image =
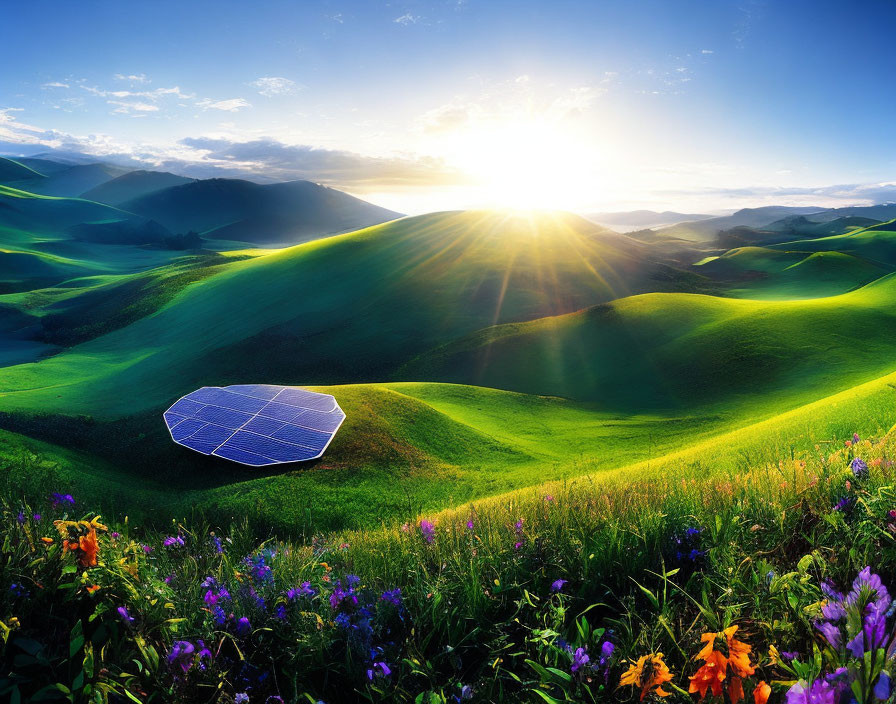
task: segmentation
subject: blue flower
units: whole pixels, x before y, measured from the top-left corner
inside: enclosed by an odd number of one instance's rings
[[[238,621],[236,627],[236,633],[240,636],[244,636],[248,635],[251,631],[251,623],[247,617],[241,617]]]
[[[869,474],[869,469],[867,464],[860,458],[856,457],[852,461],[850,466],[854,476],[858,479],[868,478]]]
[[[397,607],[402,606],[401,593],[401,588],[394,588],[396,589],[384,591],[382,594],[381,599],[386,602],[390,603]]]
[[[129,614],[128,610],[125,606],[121,606],[117,608],[118,614],[124,623],[129,625],[134,623],[135,619]]]
[[[551,592],[560,592],[563,588],[563,587],[568,581],[564,579],[557,579],[552,583],[551,588]]]
[[[249,696],[246,692],[242,692],[236,694],[234,698],[234,704],[247,704],[250,700]]]
[[[878,679],[878,680],[873,689],[874,694],[877,699],[884,701],[889,698],[891,689],[891,680],[887,670],[882,670]]]

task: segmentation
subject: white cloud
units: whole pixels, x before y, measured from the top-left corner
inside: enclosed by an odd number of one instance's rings
[[[408,12],[403,15],[398,17],[393,20],[393,22],[406,26],[418,23],[421,18],[420,16],[415,16]]]
[[[242,108],[246,108],[251,107],[251,103],[242,98],[231,99],[218,101],[213,101],[206,99],[198,102],[197,105],[205,110],[212,109],[235,112]]]
[[[113,75],[116,80],[127,81],[133,83],[145,83],[150,82],[145,74],[133,74],[127,75],[117,73]]]
[[[122,114],[154,112],[159,111],[159,107],[154,104],[142,102],[130,102],[114,100],[108,100],[107,103],[118,107],[112,112]]]
[[[294,81],[284,77],[261,77],[249,84],[258,89],[258,93],[267,97],[271,97],[281,95],[287,95],[293,93],[300,88]]]
[[[70,86],[69,84],[57,81],[45,83],[40,86],[45,89],[50,88],[69,88]]]
[[[714,52],[714,50],[708,49],[702,49],[701,52],[701,54],[707,55],[715,53]]]

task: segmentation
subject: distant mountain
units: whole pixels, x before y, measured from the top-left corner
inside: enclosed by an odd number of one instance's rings
[[[6,184],[44,179],[45,175],[27,166],[20,161],[2,157],[0,157],[0,183]]]
[[[117,206],[126,201],[138,198],[163,189],[192,183],[196,180],[166,172],[138,170],[127,173],[103,183],[82,193],[80,197],[90,200]]]
[[[868,218],[883,222],[896,218],[896,204],[892,203],[867,206],[857,206],[829,209],[813,214],[810,219],[817,222],[822,222],[845,217],[861,217]]]
[[[58,234],[77,224],[89,222],[104,222],[131,219],[132,215],[110,206],[85,200],[77,199],[45,196],[5,186],[0,184],[0,226],[36,233]]]
[[[618,231],[624,232],[668,226],[687,221],[697,221],[715,217],[707,214],[688,214],[671,211],[662,211],[642,210],[595,213],[586,216],[589,220]]]
[[[207,179],[165,189],[121,203],[123,209],[157,221],[177,234],[190,230],[215,239],[270,244],[293,244],[306,241],[320,235],[358,229],[398,218],[400,214],[368,203],[337,190],[305,181],[296,181],[264,185],[238,179]]]
[[[880,223],[880,220],[854,215],[839,216],[833,219],[817,219],[819,214],[815,214],[811,219],[801,215],[791,216],[767,225],[765,230],[790,236],[807,237],[822,237],[843,234],[853,229],[869,227]],[[827,215],[827,212],[819,215]]]
[[[824,208],[810,207],[766,206],[755,208],[747,208],[739,210],[729,216],[715,217],[697,221],[685,222],[657,230],[658,235],[696,241],[709,241],[714,240],[717,234],[721,231],[740,226],[745,226],[760,229],[773,222],[788,216],[810,214],[823,212]]]
[[[127,168],[104,163],[74,164],[35,158],[20,158],[14,159],[0,157],[0,183],[43,195],[67,197],[78,197],[84,192],[131,171]]]

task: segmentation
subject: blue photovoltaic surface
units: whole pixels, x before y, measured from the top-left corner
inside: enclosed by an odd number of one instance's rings
[[[164,413],[165,421],[174,442],[199,452],[254,466],[259,466],[316,459],[322,455],[345,418],[344,413],[331,395],[317,393],[294,387],[267,385],[233,385],[225,387],[203,387],[181,398]]]

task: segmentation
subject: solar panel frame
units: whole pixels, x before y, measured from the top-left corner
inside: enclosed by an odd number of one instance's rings
[[[332,395],[308,391],[298,387],[248,384],[223,387],[202,387],[180,398],[162,414],[173,442],[206,455],[219,457],[250,466],[262,466],[312,460],[321,457],[326,451],[345,419],[345,414]]]

